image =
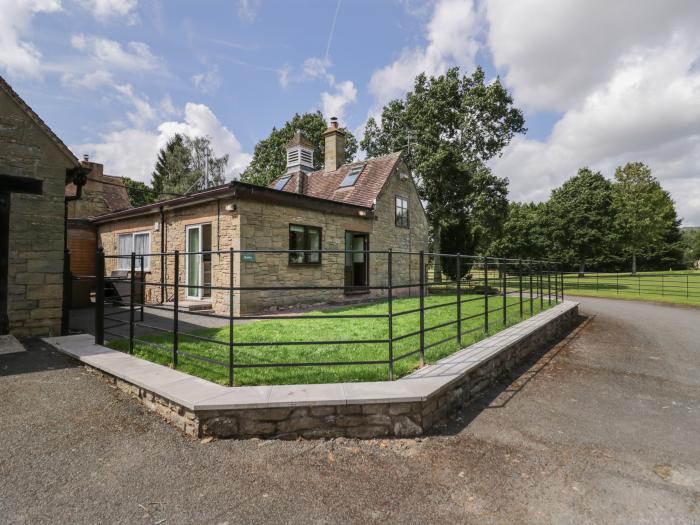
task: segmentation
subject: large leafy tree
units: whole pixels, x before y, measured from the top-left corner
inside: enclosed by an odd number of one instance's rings
[[[210,186],[223,184],[225,180],[225,172],[229,158],[228,154],[217,157],[212,148],[208,137],[190,137],[180,134],[175,134],[159,152],[152,176],[152,186],[155,193],[161,198],[166,198],[176,195],[185,195],[205,188],[207,184]]]
[[[486,166],[487,161],[500,153],[516,133],[526,132],[522,112],[514,106],[511,96],[498,79],[487,83],[482,68],[477,68],[472,75],[460,75],[459,68],[451,68],[443,75],[432,77],[421,74],[416,77],[413,90],[403,98],[391,101],[382,110],[380,126],[373,117],[368,120],[361,145],[370,157],[404,149],[406,160],[416,176],[418,191],[425,203],[431,230],[434,251],[447,250],[473,254],[498,232],[506,213],[507,179],[500,179],[492,175]]]
[[[321,111],[300,114],[296,114],[279,129],[274,127],[268,137],[258,142],[255,147],[252,161],[240,177],[243,182],[266,186],[271,182],[283,175],[286,169],[286,144],[290,141],[297,130],[301,131],[304,135],[314,146],[314,168],[318,170],[323,167],[325,151],[325,144],[323,133],[328,127]],[[342,128],[345,133],[345,157],[347,163],[353,160],[357,150],[357,140],[347,128]]]
[[[616,169],[612,193],[616,228],[619,233],[622,246],[631,257],[632,273],[636,273],[638,256],[648,250],[652,250],[655,243],[662,243],[671,230],[678,229],[679,225],[673,201],[668,193],[661,186],[657,179],[653,177],[650,168],[641,162],[632,162]]]
[[[584,272],[587,263],[596,262],[612,252],[614,243],[613,227],[612,190],[611,183],[599,172],[594,172],[587,168],[581,168],[577,175],[569,179],[560,187],[552,191],[551,196],[546,206],[548,236],[555,249],[554,255],[563,262],[578,265],[580,272]]]
[[[684,249],[684,263],[693,263],[696,261],[700,260],[700,228],[685,228],[682,232],[683,245]]]
[[[509,206],[507,216],[503,226],[501,235],[491,244],[490,253],[496,256],[523,259],[542,259],[550,245],[549,236],[546,223],[547,219],[546,204],[542,203],[524,203],[512,202]]]

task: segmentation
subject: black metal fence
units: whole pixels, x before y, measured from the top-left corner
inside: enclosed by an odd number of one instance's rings
[[[676,271],[674,272],[654,272],[618,273],[580,272],[568,272],[563,274],[562,278],[567,289],[572,293],[580,292],[587,293],[597,293],[603,295],[635,295],[646,298],[651,296],[686,299],[692,302],[700,302],[700,272],[686,271]]]
[[[236,371],[245,368],[373,365],[387,367],[389,381],[395,379],[395,363],[416,356],[421,367],[425,364],[427,350],[454,340],[461,349],[463,336],[476,332],[488,333],[515,320],[522,319],[564,299],[564,279],[559,264],[549,261],[519,260],[421,252],[385,251],[312,250],[322,256],[324,273],[335,255],[343,260],[356,255],[373,261],[371,267],[376,276],[360,287],[344,282],[317,284],[290,285],[273,274],[268,277],[269,284],[247,284],[240,263],[242,259],[260,257],[269,254],[285,257],[305,250],[237,250],[135,254],[128,255],[128,272],[106,277],[106,262],[126,256],[107,255],[100,249],[97,255],[97,283],[95,321],[95,344],[104,344],[106,335],[110,340],[126,340],[129,354],[139,345],[168,356],[171,365],[176,368],[183,357],[226,368],[228,372],[228,385],[234,385]],[[305,341],[292,339],[281,341],[238,340],[235,336],[238,323],[272,319],[277,320],[333,320],[340,323],[360,319],[380,319],[386,322],[386,337]],[[246,292],[263,292],[280,298],[293,293],[317,294],[324,300],[331,294],[342,295],[359,291],[367,294],[365,304],[380,301],[387,306],[381,313],[355,313],[315,307],[312,311],[245,313]],[[384,357],[376,359],[358,359],[246,362],[237,359],[237,352],[254,347],[315,347],[329,345],[338,346],[387,345]],[[229,338],[224,340],[182,329],[180,317],[183,313],[225,320]],[[182,278],[183,258],[192,257],[219,257],[218,263],[213,265],[211,282],[194,284]],[[186,290],[202,290],[216,296],[214,311],[207,314],[182,308]],[[182,348],[182,340],[218,345],[227,351],[227,359],[215,359]],[[144,317],[144,308],[169,312],[171,320],[169,327],[157,326]],[[453,308],[448,321],[426,326],[426,311]],[[409,332],[397,333],[394,325],[396,318],[417,313],[418,321]],[[455,327],[455,332],[448,337],[426,342],[426,335],[447,327]],[[160,262],[160,277],[152,278],[145,270],[147,259]],[[418,300],[398,312],[394,308],[398,297],[411,297]],[[397,279],[397,258],[407,258],[409,268],[418,268],[416,272],[402,270]],[[417,347],[398,352],[397,343],[417,338]],[[146,303],[147,289],[155,289],[161,294],[159,301]],[[433,296],[448,297],[444,302],[427,305],[426,299]],[[478,313],[472,307],[466,316],[463,311],[467,303],[477,303]],[[166,334],[167,344],[147,334]],[[121,293],[114,293],[115,285],[122,288]]]

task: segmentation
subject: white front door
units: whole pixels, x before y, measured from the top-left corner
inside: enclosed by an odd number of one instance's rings
[[[186,226],[186,274],[187,278],[186,299],[202,299],[203,266],[202,263],[202,229],[201,225]]]

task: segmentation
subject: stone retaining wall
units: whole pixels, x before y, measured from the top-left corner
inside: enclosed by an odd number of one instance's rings
[[[139,387],[113,377],[107,376],[119,388],[137,397],[152,410],[158,413],[182,431],[196,437],[214,436],[224,438],[243,438],[256,437],[290,439],[301,437],[308,439],[334,437],[369,438],[387,436],[403,437],[423,435],[435,425],[478,397],[502,376],[507,376],[533,352],[561,339],[578,321],[578,308],[574,307],[555,317],[522,338],[515,341],[421,401],[409,402],[367,402],[352,404],[240,409],[220,411],[212,410],[191,410]],[[411,375],[398,381],[411,381]]]

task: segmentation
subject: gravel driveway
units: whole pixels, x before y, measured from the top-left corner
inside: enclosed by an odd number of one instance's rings
[[[498,386],[451,425],[421,440],[347,440],[286,442],[254,440],[202,442],[183,436],[133,400],[38,341],[28,342],[29,352],[0,356],[0,523],[339,523],[395,522],[412,523],[700,523],[700,309],[589,298],[581,299],[587,321],[563,343],[532,360],[516,380]]]

